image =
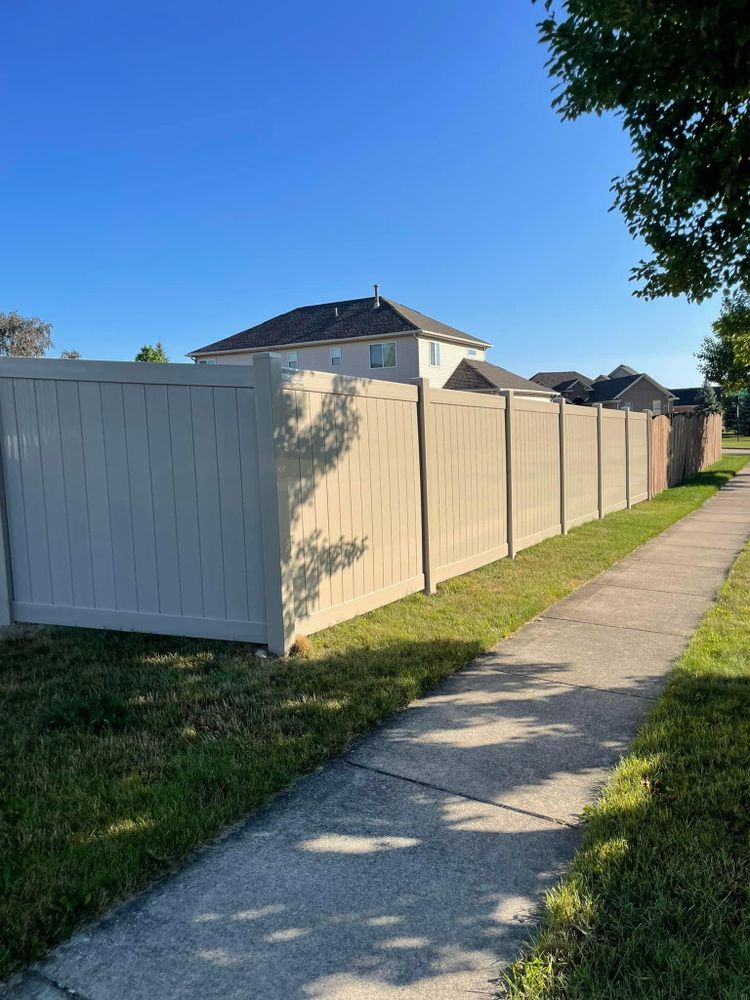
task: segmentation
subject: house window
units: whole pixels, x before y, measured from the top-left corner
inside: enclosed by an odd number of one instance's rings
[[[287,368],[294,370],[298,370],[298,358],[297,351],[288,351],[287,354]]]
[[[434,367],[440,367],[440,346],[439,342],[429,342],[429,353],[430,365]]]
[[[396,342],[387,342],[378,344],[371,344],[369,348],[370,366],[371,369],[379,368],[394,367],[397,365]]]
[[[339,347],[330,347],[330,361],[332,367],[340,367],[342,362],[342,349]]]
[[[652,402],[652,410],[655,415],[661,415],[661,399],[654,399]]]
[[[196,359],[196,363],[199,364],[217,364],[217,359]]]
[[[478,353],[476,349],[472,348],[468,348],[467,353],[468,357],[477,357]]]

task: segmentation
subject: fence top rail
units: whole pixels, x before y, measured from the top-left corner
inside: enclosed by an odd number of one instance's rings
[[[201,365],[182,363],[163,363],[78,360],[34,358],[1,358],[0,363],[0,378],[67,380],[83,382],[101,382],[183,386],[236,387],[252,388],[255,384],[252,366],[243,364],[223,365]]]
[[[591,419],[596,420],[597,416],[597,410],[592,407],[582,405],[570,404],[566,404],[565,409],[565,413],[566,419],[580,417],[586,419]]]
[[[631,410],[629,419],[632,421],[637,421],[646,422],[648,418],[648,413],[641,411],[635,411]]]
[[[518,410],[545,413],[554,416],[559,413],[559,408],[557,403],[550,401],[541,400],[528,398],[514,394],[513,399],[513,407]]]
[[[601,411],[603,419],[617,419],[623,421],[626,419],[626,411],[624,410],[615,409],[602,407]]]
[[[506,409],[506,402],[503,397],[490,393],[483,393],[446,389],[436,389],[430,388],[429,400],[435,404],[502,410]]]
[[[327,373],[313,370],[293,370],[283,369],[283,387],[290,390],[299,390],[338,395],[363,396],[416,402],[418,398],[418,391],[416,386],[388,381]]]

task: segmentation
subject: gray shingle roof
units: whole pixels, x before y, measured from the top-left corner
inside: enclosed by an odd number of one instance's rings
[[[398,333],[409,333],[421,330],[484,347],[490,346],[487,342],[381,296],[379,308],[375,308],[375,298],[371,297],[299,307],[233,335],[190,352],[191,355],[226,351],[268,349],[294,344],[313,343],[318,341],[345,340],[362,337],[378,337]]]
[[[577,371],[553,371],[551,372],[539,372],[531,377],[531,381],[535,382],[551,389],[558,389],[564,381],[569,384],[577,380],[581,382],[588,387],[593,383],[589,378]]]
[[[488,362],[471,359],[463,359],[446,382],[444,387],[448,389],[486,392],[507,389],[530,391],[541,394],[555,395],[552,391],[523,377]]]
[[[636,374],[614,378],[609,378],[595,381],[590,391],[587,402],[592,403],[611,401],[619,397],[624,390],[641,378],[645,378],[668,397],[672,397],[673,393],[658,383],[650,376],[644,373],[636,373]]]

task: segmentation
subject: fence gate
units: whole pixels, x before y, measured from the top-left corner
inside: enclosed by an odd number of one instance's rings
[[[267,634],[259,457],[264,430],[256,420],[254,369],[245,365],[202,366],[17,359],[0,361],[0,431],[5,515],[0,544],[0,620],[97,627],[266,642]]]

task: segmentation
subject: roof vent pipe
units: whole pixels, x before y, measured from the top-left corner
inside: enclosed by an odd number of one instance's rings
[[[380,307],[379,284],[374,284],[375,299],[374,308],[379,308]]]

